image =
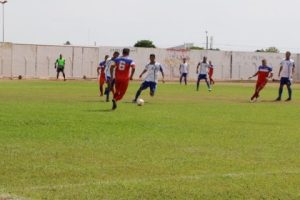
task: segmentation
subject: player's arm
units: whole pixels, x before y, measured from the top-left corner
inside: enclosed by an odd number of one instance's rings
[[[160,67],[160,71],[162,76],[162,82],[165,83],[165,78],[164,80],[165,77],[164,72],[162,67]]]
[[[199,71],[200,63],[198,63],[197,68],[196,74],[197,73],[198,75]]]
[[[295,64],[293,64],[292,73],[293,76],[295,73]]]
[[[281,71],[282,73],[283,66],[281,65],[279,70],[278,77],[282,76],[281,75]]]
[[[271,79],[273,78],[273,72],[271,71],[268,78]]]
[[[147,71],[147,69],[144,69],[142,73],[140,74],[139,78],[143,78],[142,77]]]
[[[131,71],[130,80],[133,80],[133,78],[135,71],[135,64],[132,64],[131,67]]]
[[[114,61],[113,64],[112,62],[110,68],[111,82],[114,78],[114,74],[115,76],[114,71],[116,67],[116,65]]]
[[[54,66],[56,70],[58,64],[58,60],[56,60]]]
[[[97,67],[97,74],[99,77],[100,73],[100,67]]]
[[[258,74],[258,73],[257,71],[254,75],[249,77],[249,79],[251,79],[257,76]]]

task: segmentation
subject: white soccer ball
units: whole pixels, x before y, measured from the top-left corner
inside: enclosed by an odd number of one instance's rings
[[[139,106],[143,106],[145,102],[143,99],[138,99],[137,102],[138,107]]]

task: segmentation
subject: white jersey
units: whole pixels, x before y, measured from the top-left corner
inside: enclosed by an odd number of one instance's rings
[[[157,84],[158,80],[158,73],[164,70],[163,69],[163,68],[161,64],[156,62],[155,64],[150,64],[149,62],[149,64],[145,66],[145,70],[147,70],[147,75],[145,79],[145,81],[150,82],[156,82]]]
[[[108,61],[106,63],[105,71],[106,77],[109,77],[110,79],[111,75],[110,71],[112,64],[113,66],[114,62],[112,59],[108,59]]]
[[[189,71],[189,64],[187,63],[183,63],[181,64],[180,65],[180,73],[182,74],[186,73],[186,75]]]
[[[292,73],[294,65],[295,65],[294,60],[291,59],[289,60],[284,59],[281,63],[282,70],[281,75],[282,78],[292,78]]]
[[[200,64],[199,62],[200,68],[200,73],[198,74],[203,75],[207,75],[208,71],[208,68],[211,66],[207,63],[205,63],[201,62]]]

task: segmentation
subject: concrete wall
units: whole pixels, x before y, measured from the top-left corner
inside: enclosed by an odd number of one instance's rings
[[[85,76],[89,78],[96,78],[96,69],[99,62],[103,59],[105,55],[111,55],[115,51],[121,51],[123,47],[90,47],[68,46],[32,45],[0,43],[0,77],[5,78],[14,78],[20,75],[26,78],[55,78],[56,72],[54,68],[54,64],[59,55],[62,54],[66,60],[66,65],[65,70],[67,78],[81,78]],[[137,66],[136,79],[139,73],[143,70],[144,66],[148,63],[150,54],[153,53],[157,55],[157,61],[163,64],[167,80],[177,80],[179,76],[179,65],[183,58],[187,58],[190,65],[190,73],[189,78],[193,80],[197,79],[196,68],[197,64],[201,61],[203,56],[207,56],[209,60],[211,60],[215,66],[215,79],[220,80],[244,80],[253,75],[264,58],[268,60],[268,64],[274,68],[275,76],[278,73],[280,61],[284,58],[284,54],[244,52],[208,51],[164,49],[131,48],[131,56],[135,61]],[[295,54],[293,57],[298,68],[295,79],[300,80],[300,76],[298,63],[300,63],[300,55]]]

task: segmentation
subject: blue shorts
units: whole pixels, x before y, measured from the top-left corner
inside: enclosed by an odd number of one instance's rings
[[[280,81],[280,84],[283,85],[291,85],[291,83],[290,79],[286,77],[282,77]]]
[[[207,80],[207,75],[205,74],[199,74],[198,79],[198,81],[203,79]]]
[[[144,81],[141,85],[140,89],[143,90],[145,90],[150,87],[150,91],[153,93],[155,93],[157,87],[157,83],[155,82]]]

